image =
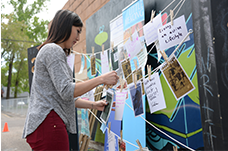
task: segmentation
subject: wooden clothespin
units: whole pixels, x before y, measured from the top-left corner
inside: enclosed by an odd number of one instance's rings
[[[111,122],[108,123],[109,128],[109,132],[110,134],[111,126]]]
[[[121,75],[119,79],[120,83],[120,88],[121,88],[120,92],[122,92],[123,88],[123,86],[124,82],[122,77]]]
[[[155,11],[153,10],[152,9],[151,16],[151,22],[152,22],[155,15]]]
[[[104,55],[104,44],[102,44],[102,55]]]
[[[173,151],[178,151],[177,146],[173,146]]]
[[[114,42],[112,40],[111,45],[112,53],[114,50]]]
[[[134,83],[136,89],[137,87],[137,73],[135,73],[134,76]]]
[[[94,55],[94,49],[96,48],[92,47],[92,55]]]
[[[120,134],[121,140],[121,142],[123,138],[122,131],[122,130],[120,130]]]
[[[138,60],[134,59],[134,63],[136,70],[137,73],[137,67],[138,69],[137,65],[137,61]]]
[[[140,151],[143,151],[140,141],[137,139],[136,141],[140,149]]]
[[[149,80],[150,80],[151,74],[151,65],[147,65],[147,68]]]
[[[168,65],[170,64],[168,60],[167,54],[166,54],[164,50],[159,52],[161,53],[161,54],[165,60]]]
[[[129,35],[132,42],[132,29],[130,27],[129,31]]]
[[[173,25],[173,16],[174,14],[172,8],[170,11],[170,15],[171,25]]]

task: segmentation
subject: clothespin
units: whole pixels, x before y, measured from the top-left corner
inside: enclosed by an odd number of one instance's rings
[[[136,89],[137,87],[137,83],[136,85],[137,81],[137,71],[134,75],[134,83]]]
[[[132,32],[130,27],[129,31],[129,35],[132,42]]]
[[[114,42],[112,40],[111,45],[112,53],[114,50]]]
[[[151,22],[152,22],[155,15],[155,11],[153,10],[152,9],[151,16]]]
[[[178,151],[177,146],[173,146],[173,151]]]
[[[167,54],[166,54],[164,50],[159,52],[161,53],[161,54],[165,60],[168,65],[170,64],[168,60]]]
[[[147,68],[149,80],[150,80],[151,74],[151,65],[147,65]]]
[[[138,60],[134,59],[134,63],[136,70],[137,73],[137,61]]]
[[[123,88],[123,86],[124,82],[122,77],[121,75],[119,79],[120,83],[120,88],[121,88],[120,92],[122,92]]]
[[[102,44],[102,53],[104,56],[104,44]]]
[[[111,122],[108,123],[109,127],[109,132],[110,134],[111,126]]]
[[[122,130],[120,130],[120,134],[121,140],[121,142],[123,138],[122,134]]]
[[[140,151],[143,151],[140,141],[137,139],[136,141],[140,149]]]
[[[94,55],[94,47],[92,47],[92,55]]]
[[[170,13],[171,25],[173,25],[173,16],[174,14],[172,9],[171,8]]]

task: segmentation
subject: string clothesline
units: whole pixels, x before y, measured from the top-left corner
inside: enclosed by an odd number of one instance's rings
[[[141,118],[147,123],[160,132],[172,140],[176,142],[186,148],[193,151],[195,150],[187,146],[175,139],[170,136],[152,124],[140,115]],[[179,9],[177,11],[174,17],[175,18],[178,13],[185,2],[185,1],[186,0],[181,0],[176,6],[173,10],[173,11],[180,5]],[[163,64],[160,65],[151,71],[152,72],[146,75],[140,79],[138,81],[144,78],[152,73],[158,71],[156,70],[160,69]],[[89,61],[90,62],[89,58],[86,55],[90,55],[93,53],[85,53],[87,54],[81,53],[74,51],[74,53],[78,54],[85,55],[86,57]],[[86,109],[91,112],[94,117],[101,123],[102,123],[98,117],[89,109]],[[139,147],[132,143],[126,140],[123,140],[126,142],[138,148],[139,148]],[[160,12],[161,13],[170,6],[171,6],[171,4],[176,0],[173,0],[167,7]],[[156,41],[153,45],[149,52],[146,54],[148,55],[154,47],[155,46],[157,41]],[[130,37],[122,41],[118,44],[116,45],[121,45],[119,44],[123,43],[130,38]],[[172,54],[173,54],[177,51],[181,44],[179,44],[179,46],[174,50]],[[168,15],[166,19],[162,22],[162,24],[167,20],[170,15]],[[126,105],[133,111],[134,111],[129,105],[125,102]],[[115,136],[118,136],[116,137],[120,138],[118,135],[113,132]],[[100,53],[102,52],[97,52],[95,53],[94,54],[94,55]],[[139,31],[143,29],[143,27],[139,29],[137,30]],[[132,72],[131,74],[130,73],[126,79],[131,75],[132,75]],[[111,50],[110,49],[110,48],[107,49],[103,51]],[[181,5],[179,4],[183,1],[183,3]],[[97,68],[96,70],[101,74]],[[98,94],[94,95],[95,96],[101,93],[96,93]],[[189,30],[189,33],[192,33],[192,31],[190,32]],[[129,88],[124,88],[125,90]],[[145,42],[144,43],[145,45]]]
[[[164,62],[158,66],[150,72],[147,74],[143,76],[141,77],[143,78],[137,79],[137,81],[141,81],[142,80],[148,76],[155,72],[157,72],[157,70],[158,70],[163,66],[165,66],[163,65],[167,63],[165,62]],[[176,51],[178,50],[181,45],[186,39],[193,31],[190,29],[188,33],[183,39],[181,42],[172,53],[170,56],[173,56]],[[157,41],[156,41],[154,45],[152,47],[147,54],[148,55],[152,50],[155,45],[156,45]],[[133,74],[133,72],[129,74],[125,79],[126,79]],[[129,89],[130,91],[131,89],[127,87],[122,89],[127,90]],[[94,96],[98,95],[103,92],[100,92],[94,95]],[[96,68],[96,71],[100,73],[98,74],[101,74],[99,70]],[[90,62],[89,58],[86,56],[87,60]],[[115,90],[117,90],[116,88]]]
[[[186,148],[188,148],[188,149],[193,151],[195,150],[187,146],[175,139],[164,132],[155,126],[140,115],[141,118],[147,123],[158,131],[160,132],[172,140]],[[88,109],[97,120],[101,123],[102,123],[98,117],[90,110]],[[185,36],[185,37],[182,41],[181,43],[185,41],[186,37],[188,37],[190,33],[191,35],[192,31],[189,31],[188,35]],[[126,140],[123,140],[126,142],[138,148],[139,147]],[[161,65],[154,69],[151,73],[158,69],[158,67],[161,68],[159,67],[163,65],[161,63]],[[126,105],[133,111],[134,111],[129,105],[125,102]],[[173,53],[177,52],[175,51],[180,47],[177,47],[174,51]],[[119,136],[113,132],[115,136],[117,136],[119,139]],[[101,93],[98,93],[93,96],[95,96]],[[152,47],[151,49],[148,53],[153,49]],[[155,45],[156,44],[152,45],[155,46]],[[98,71],[97,68],[96,70]],[[139,80],[141,80],[140,78]]]

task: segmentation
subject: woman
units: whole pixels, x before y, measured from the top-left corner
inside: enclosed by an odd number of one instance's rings
[[[39,52],[36,58],[35,67],[35,71],[33,77],[29,106],[26,120],[23,134],[23,138],[25,138],[33,150],[69,150],[69,143],[67,130],[71,133],[76,133],[75,116],[75,107],[95,109],[102,111],[107,102],[103,101],[94,102],[85,100],[79,98],[74,101],[76,97],[81,95],[101,84],[108,85],[116,85],[118,78],[117,73],[114,71],[108,73],[84,82],[78,83],[77,84],[73,83],[73,74],[69,66],[68,67],[66,56],[70,54],[70,49],[80,38],[80,34],[82,30],[83,24],[79,16],[71,11],[65,10],[61,10],[56,13],[49,31],[48,38],[43,44],[38,47]]]

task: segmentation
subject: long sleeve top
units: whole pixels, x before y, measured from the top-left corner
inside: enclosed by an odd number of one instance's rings
[[[22,137],[24,138],[36,130],[39,125],[41,124],[52,109],[58,114],[65,124],[67,129],[71,133],[76,133],[75,111],[74,96],[75,83],[73,83],[73,73],[69,66],[67,62],[66,54],[61,47],[54,43],[50,43],[43,46],[39,51],[35,61],[35,71],[33,77],[31,90],[30,101],[24,128],[23,135]]]

